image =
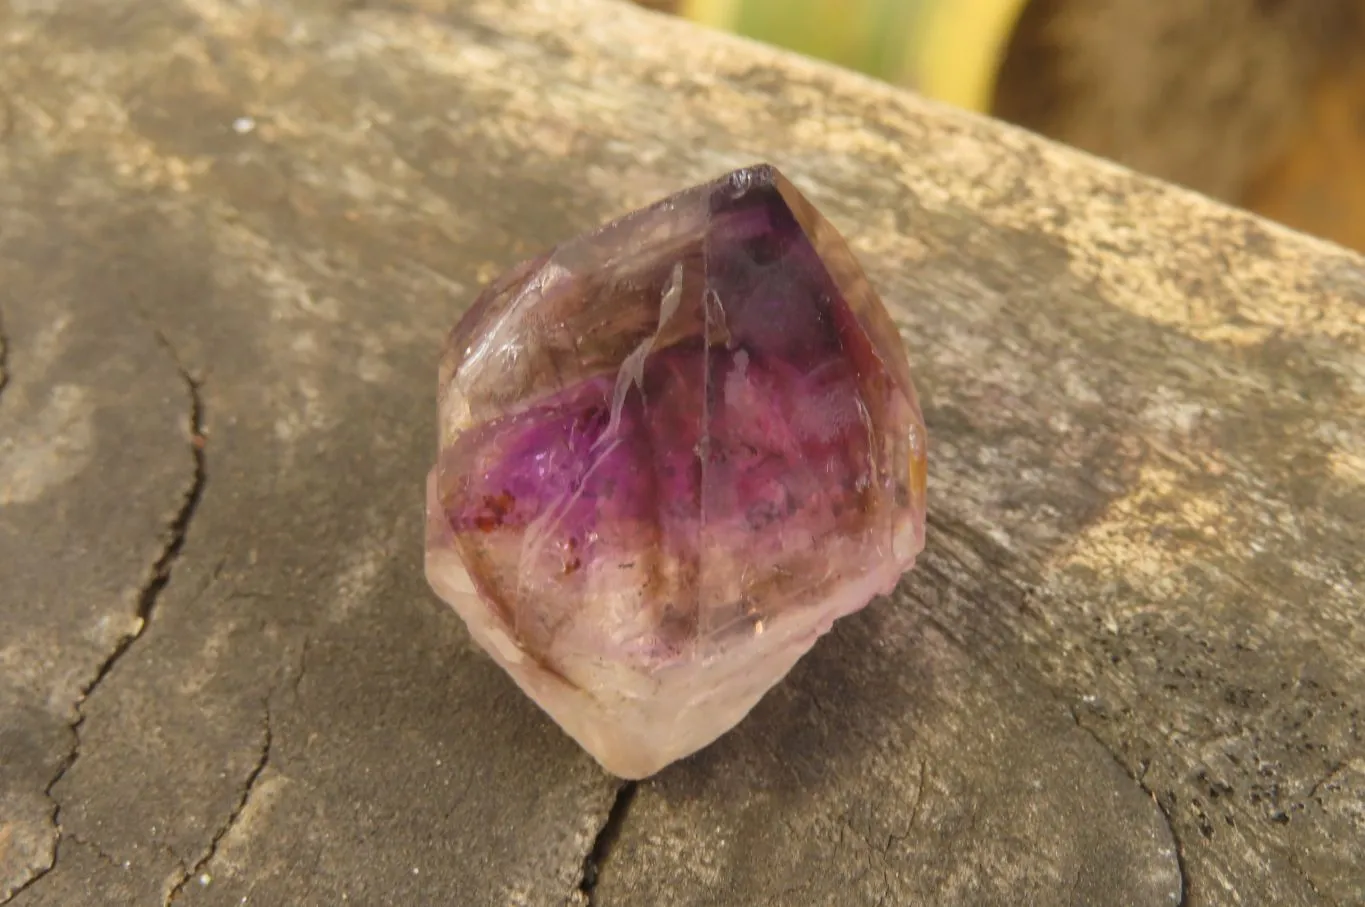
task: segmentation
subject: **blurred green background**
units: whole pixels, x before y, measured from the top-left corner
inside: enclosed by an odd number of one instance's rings
[[[985,113],[1365,252],[1365,0],[636,0],[644,5],[869,74],[950,104]]]
[[[916,33],[926,0],[853,0],[847,3],[832,3],[821,0],[789,0],[785,3],[739,2],[735,0],[694,0],[681,4],[679,12],[697,21],[724,28],[897,82],[907,76],[909,43],[907,37]]]

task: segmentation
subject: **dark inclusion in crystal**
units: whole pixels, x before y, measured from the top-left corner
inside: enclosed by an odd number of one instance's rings
[[[841,237],[780,172],[761,164],[682,192],[522,264],[489,286],[450,334],[440,369],[440,454],[428,484],[427,575],[434,589],[463,616],[473,636],[555,720],[616,775],[640,778],[706,745],[737,723],[834,622],[892,588],[923,546],[927,439],[898,330]]]

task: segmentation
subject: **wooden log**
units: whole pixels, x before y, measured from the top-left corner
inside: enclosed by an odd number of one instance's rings
[[[15,2],[0,5],[0,306],[4,345],[0,430],[0,903],[282,904],[1351,904],[1365,899],[1365,619],[1365,349],[1365,264],[1359,257],[987,120],[950,111],[876,83],[608,0]],[[713,747],[635,788],[608,779],[480,654],[421,578],[421,480],[434,451],[435,357],[444,333],[484,280],[532,252],[669,191],[761,158],[779,164],[848,236],[896,313],[915,367],[932,440],[930,547],[894,596],[841,623],[744,724]]]

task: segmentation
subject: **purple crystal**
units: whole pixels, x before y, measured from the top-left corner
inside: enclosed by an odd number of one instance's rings
[[[833,622],[891,588],[924,544],[925,434],[903,346],[888,314],[839,235],[776,169],[757,165],[671,197],[518,267],[488,288],[451,333],[440,371],[441,452],[428,486],[427,574],[432,587],[463,616],[475,639],[579,742],[615,774],[640,778],[704,746],[736,724]]]

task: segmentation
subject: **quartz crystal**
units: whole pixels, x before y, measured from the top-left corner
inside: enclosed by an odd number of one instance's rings
[[[426,573],[432,588],[462,616],[474,638],[538,704],[609,771],[624,778],[641,778],[705,746],[736,725],[834,622],[892,589],[924,544],[926,438],[906,356],[895,326],[841,237],[789,181],[769,165],[758,165],[682,192],[523,263],[489,286],[450,333],[439,372],[439,456],[427,483]]]

